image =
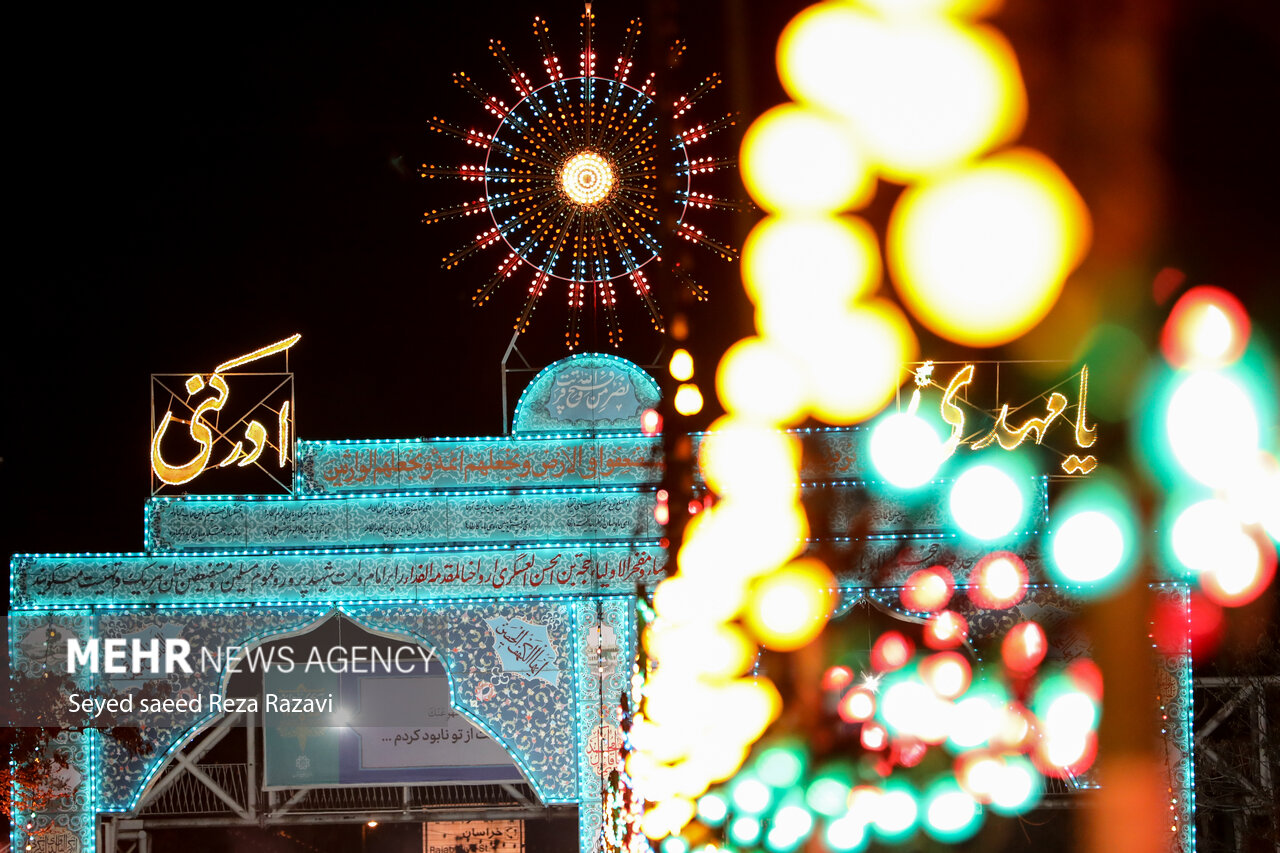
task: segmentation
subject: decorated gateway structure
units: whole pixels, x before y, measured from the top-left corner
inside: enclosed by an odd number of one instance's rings
[[[135,553],[17,555],[12,562],[9,662],[18,678],[67,677],[71,693],[114,705],[96,722],[141,725],[154,748],[145,755],[97,728],[66,729],[53,745],[61,788],[17,813],[13,849],[84,851],[146,848],[147,831],[164,826],[267,826],[296,821],[405,821],[532,816],[576,806],[581,851],[599,848],[605,785],[622,743],[616,715],[636,648],[635,595],[664,577],[665,550],[653,510],[662,472],[661,438],[642,434],[640,415],[658,402],[657,384],[641,368],[618,357],[587,354],[561,360],[537,375],[521,395],[509,436],[375,441],[295,441],[287,408],[267,441],[295,464],[289,495],[156,495],[146,503],[143,550]],[[945,562],[961,582],[978,557],[949,531],[940,489],[911,508],[868,493],[863,430],[813,431],[804,488],[826,492],[831,532],[822,546],[849,555],[839,575],[844,611],[861,604],[914,620],[899,598],[901,580],[917,567]],[[1034,543],[1047,509],[1048,478],[1035,476],[1029,486],[1037,494],[1015,545],[1031,571],[1031,591],[1013,610],[967,613],[973,636],[1003,632],[1015,621],[1033,617],[1046,627],[1059,656],[1081,655],[1070,598],[1046,583]],[[1188,658],[1166,657],[1152,722],[1166,726],[1172,767],[1189,766]],[[242,764],[210,763],[211,744],[238,725],[248,746]],[[1173,818],[1175,847],[1189,848],[1189,774],[1181,771]],[[286,655],[287,643],[336,626],[370,648],[356,655],[352,643],[307,641]],[[188,385],[188,407],[236,378],[230,368]],[[219,432],[201,452],[215,462],[234,437]],[[1068,798],[1092,782],[1079,778],[1049,793]],[[863,518],[858,536],[844,536],[856,516]]]

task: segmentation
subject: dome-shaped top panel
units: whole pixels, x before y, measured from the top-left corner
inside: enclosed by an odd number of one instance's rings
[[[522,393],[516,405],[513,426],[513,433],[537,433],[593,431],[638,431],[643,411],[657,406],[660,396],[657,382],[637,365],[625,359],[607,354],[581,353],[554,362],[538,374]]]

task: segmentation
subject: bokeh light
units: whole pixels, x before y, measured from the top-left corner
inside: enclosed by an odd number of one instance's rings
[[[1173,599],[1162,599],[1156,603],[1153,618],[1153,639],[1160,652],[1167,655],[1186,654],[1188,639],[1193,660],[1204,660],[1217,652],[1224,635],[1225,622],[1223,607],[1210,600],[1199,590],[1192,589],[1186,605]]]
[[[975,538],[988,541],[1004,538],[1013,532],[1024,515],[1025,503],[1022,490],[1010,475],[996,466],[983,464],[971,467],[958,477],[952,486],[949,503],[952,517],[961,530]]]
[[[934,649],[944,649],[951,648],[961,645],[968,639],[968,625],[963,616],[952,610],[943,610],[933,615],[927,620],[923,636],[924,641],[927,646]]]
[[[806,804],[817,813],[829,818],[835,818],[847,813],[848,796],[851,788],[850,775],[845,769],[827,769],[809,784],[805,797]]]
[[[1218,563],[1210,570],[1201,574],[1199,578],[1202,590],[1211,601],[1224,606],[1242,606],[1256,599],[1271,582],[1276,573],[1276,552],[1274,544],[1254,529],[1223,544],[1224,550]]]
[[[917,344],[909,323],[898,307],[887,300],[861,300],[853,308],[841,313],[795,315],[757,312],[757,325],[764,334],[787,350],[800,362],[807,377],[812,412],[817,418],[831,424],[844,425],[862,421],[877,413],[891,401],[902,378],[901,364],[915,360]]]
[[[978,562],[970,574],[968,595],[977,606],[984,609],[1006,609],[1015,605],[1025,597],[1029,574],[1024,562],[1016,555],[1002,550],[984,555]]]
[[[1053,534],[1051,567],[1055,576],[1067,583],[1083,585],[1086,594],[1097,594],[1114,587],[1123,577],[1123,570],[1129,562],[1127,556],[1132,543],[1126,541],[1125,531],[1120,522],[1112,515],[1100,510],[1084,510],[1066,518]]]
[[[824,626],[830,613],[835,580],[828,568],[817,559],[803,558],[794,561],[762,578],[756,583],[744,615],[745,620],[760,642],[770,648],[783,651],[796,649],[809,643]]]
[[[954,588],[954,581],[949,570],[940,565],[914,571],[908,578],[902,589],[900,596],[903,605],[911,610],[919,612],[935,612],[945,608],[952,596]]]
[[[799,421],[805,410],[807,391],[802,365],[790,354],[773,342],[750,336],[733,344],[725,354],[718,367],[716,377],[717,394],[728,410],[745,418],[768,424],[789,424]]]
[[[1012,755],[1005,758],[1003,767],[992,789],[990,804],[993,810],[1004,815],[1011,816],[1024,813],[1038,802],[1042,789],[1040,776],[1030,761],[1019,755]]]
[[[921,187],[907,189],[896,204],[888,227],[887,258],[895,285],[912,315],[936,334],[964,345],[986,347],[1007,343],[1032,329],[1048,312],[1058,297],[1067,275],[1080,263],[1089,243],[1089,216],[1076,190],[1052,162],[1031,150],[1008,151]]]
[[[825,838],[828,844],[832,849],[846,853],[851,853],[862,848],[866,841],[866,824],[851,813],[828,823],[825,832]]]
[[[1225,498],[1240,522],[1247,525],[1260,524],[1273,539],[1280,539],[1280,462],[1270,453],[1261,450],[1257,455],[1255,464],[1246,466],[1227,482],[1225,489]]]
[[[856,688],[849,691],[841,699],[838,705],[838,714],[844,722],[855,723],[863,722],[874,716],[876,708],[875,696],[872,692],[864,688]]]
[[[852,681],[854,677],[853,672],[848,666],[840,665],[830,667],[824,674],[822,685],[824,690],[831,691],[840,691],[845,689]]]
[[[1211,370],[1187,371],[1179,377],[1169,401],[1166,417],[1166,433],[1173,456],[1191,478],[1210,487],[1223,487],[1243,469],[1256,461],[1259,444],[1259,426],[1257,412],[1246,388],[1227,373]]]
[[[726,499],[694,516],[689,523],[685,542],[677,556],[682,575],[707,581],[715,578],[726,591],[735,585],[724,582],[732,578],[741,581],[767,571],[787,560],[800,549],[802,540],[808,535],[807,519],[800,505],[784,498],[773,501]],[[708,612],[718,612],[714,605],[700,602]],[[665,583],[683,578],[669,578]]]
[[[746,291],[753,303],[770,311],[804,310],[809,311],[832,307],[843,309],[855,298],[867,295],[878,286],[882,273],[877,237],[866,221],[855,217],[807,216],[769,216],[761,220],[751,231],[742,250],[742,275]]]
[[[641,430],[644,435],[651,437],[660,434],[662,429],[662,420],[661,416],[656,409],[649,408],[642,413],[641,420]]]
[[[795,848],[808,837],[814,824],[813,815],[800,803],[788,803],[779,808],[772,817],[772,825],[766,839],[767,848],[776,853],[787,853]]]
[[[874,189],[873,177],[856,138],[842,122],[820,111],[795,104],[785,104],[770,109],[751,124],[743,138],[740,160],[743,183],[754,201],[766,211],[803,214],[836,212],[861,206],[869,200]]]
[[[909,662],[914,652],[914,646],[909,639],[899,632],[895,631],[887,631],[879,636],[873,645],[871,653],[871,661],[874,668],[881,672],[890,672],[901,668]]]
[[[740,845],[749,846],[755,843],[760,838],[761,822],[750,816],[740,816],[730,823],[729,836],[732,841]]]
[[[959,754],[954,763],[955,777],[960,786],[978,802],[988,803],[1003,770],[1003,762],[999,754],[981,750],[970,750]]]
[[[930,15],[942,15],[960,18],[980,18],[993,14],[1003,6],[1003,0],[860,0],[860,5],[873,10],[883,17],[912,17]]]
[[[952,724],[948,739],[949,744],[959,751],[971,749],[987,744],[996,734],[1000,720],[998,712],[1003,703],[999,697],[991,695],[990,691],[972,690],[956,704],[952,719]]]
[[[679,382],[685,382],[692,378],[694,371],[694,364],[692,356],[686,349],[678,348],[672,355],[668,367],[671,376]]]
[[[674,396],[674,407],[679,414],[689,416],[699,413],[702,409],[704,401],[700,390],[695,383],[685,383],[679,385]]]
[[[940,698],[954,700],[963,694],[969,687],[972,675],[972,668],[967,659],[958,653],[950,651],[942,651],[924,658],[920,663],[919,671],[922,679]]]
[[[862,727],[860,738],[860,742],[864,748],[873,751],[878,751],[884,749],[888,742],[888,734],[886,729],[882,726],[876,723],[867,722]]]
[[[1043,660],[1048,650],[1047,637],[1039,624],[1033,621],[1018,623],[1007,632],[1002,641],[1001,654],[1004,664],[1012,672],[1024,676],[1034,671]]]
[[[714,792],[703,795],[698,801],[697,812],[699,819],[711,826],[719,826],[728,815],[728,804],[723,796]]]
[[[782,789],[788,788],[798,783],[805,771],[804,748],[802,744],[792,741],[788,741],[769,746],[761,752],[754,764],[755,770],[760,778],[775,788]]]
[[[1194,575],[1213,570],[1222,560],[1231,561],[1243,548],[1247,560],[1247,552],[1254,546],[1241,541],[1248,539],[1231,507],[1223,499],[1207,498],[1184,508],[1175,517],[1169,535],[1169,543],[1174,556],[1186,573]]]
[[[1190,289],[1181,296],[1170,312],[1162,333],[1160,345],[1166,360],[1173,366],[1179,368],[1200,368],[1225,366],[1239,359],[1247,345],[1250,332],[1249,317],[1238,299],[1223,289],[1211,286],[1199,286]]]
[[[914,830],[918,815],[918,804],[914,792],[904,785],[887,786],[877,801],[873,825],[877,835],[887,841],[896,841],[904,838]]]
[[[734,782],[731,788],[731,794],[733,805],[738,812],[750,815],[760,815],[768,809],[772,801],[772,793],[770,787],[756,777],[746,774],[741,774]]]
[[[981,825],[981,812],[976,801],[952,779],[944,778],[931,787],[924,797],[924,829],[931,836],[946,843],[956,843],[971,837]]]
[[[781,498],[792,499],[797,495],[799,486],[797,467],[800,456],[799,444],[793,436],[739,418],[724,417],[715,421],[700,443],[698,463],[707,484],[721,496],[732,498],[766,497],[775,500]]]
[[[1026,118],[1026,97],[1015,55],[1003,36],[989,27],[961,25],[946,20],[919,16],[881,17],[858,10],[853,4],[829,2],[811,6],[793,19],[778,42],[778,73],[788,93],[797,101],[816,104],[847,119],[864,142],[877,168],[890,180],[907,182],[948,169],[1018,135]]]
[[[911,489],[927,483],[936,473],[943,459],[943,441],[932,424],[920,415],[909,412],[899,412],[880,418],[873,431],[870,442],[871,460],[882,478],[898,488]]]

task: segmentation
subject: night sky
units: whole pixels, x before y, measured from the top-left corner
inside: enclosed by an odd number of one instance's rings
[[[501,37],[531,77],[539,58],[529,22],[536,12],[547,16],[563,55],[576,55],[578,3],[491,2],[346,8],[314,3],[288,10],[218,5],[148,10],[111,3],[82,14],[49,5],[13,23],[8,134],[18,151],[8,159],[12,262],[4,302],[4,415],[0,440],[0,484],[5,500],[4,553],[140,549],[143,504],[148,496],[149,374],[196,371],[298,331],[304,336],[289,360],[296,377],[298,435],[307,439],[500,433],[499,365],[518,306],[514,286],[485,310],[470,307],[470,294],[498,260],[493,251],[447,273],[438,262],[478,230],[469,221],[422,226],[423,210],[466,200],[469,186],[418,179],[416,165],[476,159],[461,142],[428,132],[424,120],[435,114],[463,126],[490,127],[494,121],[450,79],[465,68],[489,91],[515,101],[486,42]],[[1161,19],[1164,59],[1150,74],[1161,113],[1153,156],[1166,177],[1165,224],[1151,254],[1134,260],[1136,288],[1165,264],[1239,291],[1262,326],[1275,324],[1277,174],[1280,25],[1256,3],[1175,2]],[[1088,174],[1090,149],[1073,146],[1072,123],[1088,118],[1091,97],[1110,81],[1090,78],[1055,38],[1077,45],[1123,27],[1104,0],[1027,15],[1034,2],[1012,0],[1007,32],[1023,62],[1033,105],[1027,137],[1060,161],[1069,175]],[[704,109],[760,111],[784,99],[772,69],[773,45],[780,27],[803,2],[668,2],[689,45],[684,75],[738,72]],[[698,260],[697,277],[718,295],[693,320],[707,358],[742,333],[745,314],[734,268],[706,255]],[[599,54],[616,49],[627,19],[652,5],[603,0],[595,4]],[[539,313],[525,350],[537,367],[560,355],[561,320],[549,309]],[[640,312],[631,312],[624,356],[647,361],[660,346]],[[741,222],[712,212],[698,222],[739,246]],[[652,68],[642,43],[635,70]],[[732,152],[732,137],[714,150]],[[736,58],[727,46],[747,44]]]

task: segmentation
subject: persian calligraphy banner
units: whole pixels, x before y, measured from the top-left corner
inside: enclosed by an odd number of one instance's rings
[[[146,505],[147,549],[157,551],[415,545],[475,542],[532,542],[659,538],[663,531],[654,519],[654,491],[606,492],[586,489],[566,494],[498,494],[478,495],[466,492],[441,495],[256,500],[155,498]]]
[[[297,442],[296,494],[335,494],[368,491],[402,491],[449,488],[655,485],[662,480],[661,438],[635,435],[568,435],[482,439],[423,439],[388,441]],[[856,428],[820,430],[810,436],[821,453],[807,460],[801,476],[810,481],[858,477],[867,431]],[[695,453],[702,436],[694,435]]]
[[[500,820],[496,821],[431,821],[423,825],[423,853],[524,853],[524,822],[519,820]]]
[[[416,545],[475,542],[532,542],[657,539],[663,531],[654,518],[655,496],[653,491],[627,493],[585,489],[556,494],[530,493],[478,495],[464,492],[448,495],[363,497],[354,495],[319,499],[276,499],[265,501],[154,498],[147,506],[147,549],[160,551]],[[869,534],[942,532],[952,527],[947,505],[948,483],[929,484],[910,494],[878,494],[871,500],[863,483],[829,486],[833,527],[847,529],[857,516]],[[1038,529],[1044,521],[1046,482],[1039,477],[1028,480],[1024,523],[1027,530]]]
[[[457,440],[411,440],[388,442],[298,442],[297,490],[301,495],[358,491],[431,489],[455,487],[613,485],[656,483],[661,479],[660,441],[638,436],[611,436],[607,438],[568,436],[564,437]]]
[[[664,576],[665,551],[656,543],[637,546],[439,549],[384,553],[335,551],[331,553],[270,553],[220,556],[139,554],[86,556],[20,555],[11,560],[12,604],[18,607],[182,603],[256,604],[301,601],[421,601],[450,598],[633,592],[637,584],[652,585]]]

